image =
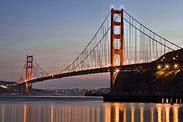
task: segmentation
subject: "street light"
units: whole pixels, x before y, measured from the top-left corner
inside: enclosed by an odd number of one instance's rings
[[[174,68],[178,68],[178,64],[176,64],[175,63]]]
[[[165,68],[169,68],[169,67],[168,63],[166,66],[165,64]]]
[[[115,72],[117,73],[121,70],[118,69],[116,69]]]
[[[158,65],[157,68],[160,69],[162,68],[161,65]]]

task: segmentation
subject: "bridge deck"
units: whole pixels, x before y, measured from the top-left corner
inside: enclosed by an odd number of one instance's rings
[[[48,80],[60,78],[75,76],[82,75],[90,74],[101,73],[109,72],[114,71],[117,69],[121,71],[135,71],[141,69],[158,70],[157,67],[160,64],[178,64],[182,65],[183,61],[183,57],[182,52],[183,54],[183,49],[182,49],[174,51],[170,52],[169,52],[165,54],[158,59],[154,61],[146,63],[133,64],[129,65],[117,66],[111,67],[113,66],[108,67],[98,68],[93,69],[89,69],[78,71],[69,72],[63,73],[57,73],[46,76],[41,77],[32,79],[33,80],[26,81],[31,83],[40,82],[46,80]],[[17,82],[16,85],[20,85],[25,83],[25,81],[21,81],[23,82]],[[177,59],[175,60],[174,61],[173,57],[177,56]]]
[[[144,69],[151,68],[152,70],[152,64],[150,63],[142,63],[140,64],[135,64],[120,66],[110,67],[112,66],[108,67],[100,68],[93,69],[89,69],[85,70],[77,71],[70,72],[57,74],[53,74],[46,76],[45,76],[38,78],[33,79],[28,81],[28,82],[32,83],[39,82],[46,80],[56,79],[61,78],[74,76],[83,75],[91,74],[102,73],[109,72],[117,69],[121,71],[132,71],[136,69],[134,68],[146,68]],[[25,83],[23,80],[22,82],[18,82],[17,85],[23,84]]]

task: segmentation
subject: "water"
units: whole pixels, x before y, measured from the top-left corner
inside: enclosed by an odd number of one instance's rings
[[[27,97],[15,98],[10,97],[6,98],[2,98],[1,96],[0,101],[0,122],[183,122],[183,106],[179,104],[169,105],[171,104],[156,104],[150,103],[152,104],[142,103],[104,103],[101,98],[91,97],[42,97],[44,98],[38,97],[33,97],[25,98]]]

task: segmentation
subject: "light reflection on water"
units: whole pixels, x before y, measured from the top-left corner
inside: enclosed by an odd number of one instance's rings
[[[0,105],[0,122],[182,122],[183,120],[183,116],[182,118],[183,113],[182,106],[178,104],[171,105],[169,104],[154,104],[132,103],[114,103],[92,102],[56,102],[14,102],[16,103],[10,102],[1,102]]]

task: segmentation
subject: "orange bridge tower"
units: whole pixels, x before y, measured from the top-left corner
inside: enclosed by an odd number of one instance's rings
[[[111,65],[112,67],[116,66],[120,66],[124,65],[124,30],[123,13],[123,9],[119,10],[114,10],[112,7],[111,12]],[[119,71],[120,70],[114,69],[111,72],[111,76],[110,87],[113,88],[115,81],[116,78]]]
[[[30,81],[33,77],[33,56],[28,56],[27,54],[26,63],[26,83],[25,81],[26,89],[26,95],[27,95],[31,94],[32,90],[32,83],[29,83],[29,79]]]

